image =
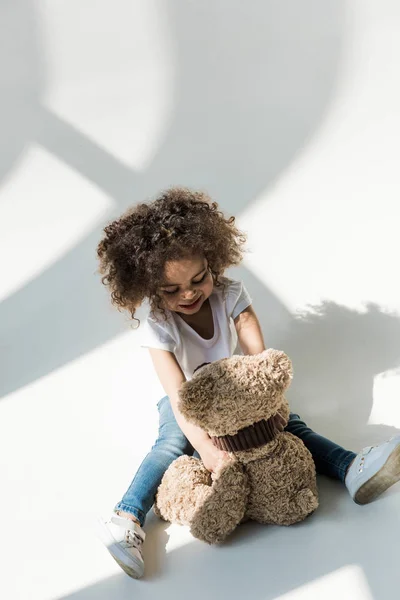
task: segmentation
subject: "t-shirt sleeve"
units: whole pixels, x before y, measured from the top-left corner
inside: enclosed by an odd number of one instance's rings
[[[144,323],[140,341],[141,347],[148,348],[155,348],[169,351],[175,353],[176,343],[173,337],[171,329],[167,321],[158,321],[150,317]]]
[[[250,296],[243,283],[238,281],[232,281],[229,283],[226,302],[227,315],[233,319],[234,319],[249,306],[252,304],[252,300]]]

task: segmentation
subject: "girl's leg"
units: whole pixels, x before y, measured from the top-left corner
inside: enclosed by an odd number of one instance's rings
[[[316,466],[317,472],[340,480],[344,482],[348,468],[356,457],[356,454],[341,447],[335,443],[320,435],[311,430],[300,418],[299,415],[291,413],[286,431],[300,438],[311,453]]]
[[[155,494],[163,476],[168,467],[175,459],[184,454],[192,455],[194,450],[190,443],[184,435],[177,423],[172,410],[169,398],[165,397],[158,403],[159,417],[159,434],[156,442],[141,464],[131,484],[120,502],[116,505],[114,510],[132,514],[139,522],[142,527],[147,514],[154,502]]]

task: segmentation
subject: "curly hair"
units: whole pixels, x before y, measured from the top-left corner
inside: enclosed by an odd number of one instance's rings
[[[102,282],[110,289],[112,302],[119,310],[124,309],[130,312],[132,319],[135,319],[135,311],[145,299],[149,300],[151,309],[163,312],[159,288],[162,283],[166,262],[200,255],[205,257],[216,285],[220,285],[219,278],[227,267],[240,264],[246,236],[235,227],[235,217],[225,218],[217,203],[211,201],[207,194],[179,187],[166,190],[156,199],[150,203],[142,203],[130,209],[118,219],[112,222],[104,228],[105,235],[98,245],[97,252],[100,264],[99,271],[103,275]]]

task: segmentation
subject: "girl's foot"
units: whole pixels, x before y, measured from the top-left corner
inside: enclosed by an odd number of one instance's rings
[[[145,534],[142,528],[130,519],[122,517],[114,513],[108,522],[101,519],[98,520],[98,535],[120,567],[131,577],[137,579],[142,578],[144,571],[143,548],[143,543],[145,539]]]
[[[395,483],[400,480],[400,434],[379,445],[365,448],[358,454],[349,468],[345,479],[345,483],[354,501],[359,504],[367,504],[373,500]]]

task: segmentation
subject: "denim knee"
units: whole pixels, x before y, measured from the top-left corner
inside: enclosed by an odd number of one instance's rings
[[[301,421],[302,420],[300,416],[296,413],[290,413],[289,417],[289,421],[293,420],[297,420]]]

